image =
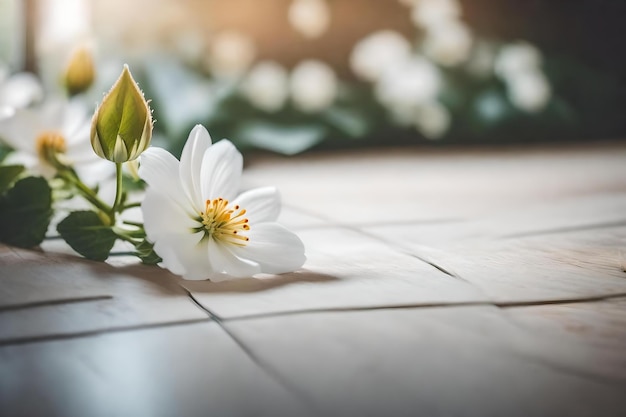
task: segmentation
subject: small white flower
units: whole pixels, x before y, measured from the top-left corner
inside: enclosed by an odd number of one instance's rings
[[[468,72],[472,75],[478,78],[486,78],[493,75],[493,68],[495,57],[495,51],[493,46],[488,43],[478,41],[480,42],[475,43],[473,50],[465,66]]]
[[[434,61],[444,66],[455,66],[467,60],[470,54],[472,46],[472,37],[468,28],[461,21],[448,21],[438,25],[429,30],[423,44],[425,54]]]
[[[338,83],[337,78],[333,70],[326,64],[320,61],[312,60],[307,60],[300,63],[293,69],[290,81],[291,93],[293,101],[297,108],[304,112],[311,113],[322,111],[331,105],[336,98],[338,87]]]
[[[57,171],[54,165],[55,160],[73,167],[85,183],[94,184],[112,174],[113,165],[97,156],[93,151],[89,138],[90,126],[90,121],[82,104],[76,101],[47,101],[40,106],[17,110],[9,117],[0,120],[0,137],[16,151],[9,156],[11,162],[22,164],[35,173],[51,178]]]
[[[414,56],[413,58],[399,65],[393,67],[386,70],[376,86],[375,91],[376,96],[380,102],[387,106],[394,108],[415,108],[417,105],[434,100],[439,92],[441,85],[441,79],[437,68],[430,62],[424,58],[419,56]]]
[[[288,85],[288,73],[282,66],[275,62],[271,61],[264,61],[255,65],[250,71],[244,80],[241,86],[241,91],[250,102],[255,106],[267,112],[276,112],[282,108],[289,94]]]
[[[187,279],[211,279],[215,281],[225,280],[231,277],[247,277],[259,273],[279,274],[292,271],[300,267],[305,261],[304,246],[298,237],[276,222],[280,208],[279,196],[276,188],[268,187],[254,189],[237,195],[242,169],[242,156],[227,139],[212,145],[210,136],[203,126],[197,125],[191,132],[182,152],[180,161],[164,149],[151,147],[141,155],[139,174],[149,185],[142,206],[145,230],[149,241],[153,242],[156,253],[163,259],[162,266]]]
[[[458,0],[414,0],[412,2],[413,6],[411,14],[411,19],[415,25],[428,29],[438,26],[444,22],[458,19],[461,14],[461,9]]]
[[[537,71],[528,71],[521,73],[516,73],[516,75],[508,79],[507,84],[507,94],[509,99],[514,106],[524,111],[531,112],[536,112],[542,110],[548,102],[551,96],[551,90],[549,82],[541,72]]]
[[[208,60],[209,69],[218,77],[237,77],[244,73],[252,63],[256,54],[256,48],[252,39],[248,36],[240,32],[234,31],[223,31],[216,35],[210,45]]]
[[[541,67],[542,59],[540,51],[531,44],[524,42],[518,42],[503,47],[497,54],[494,64],[494,71],[501,79],[506,80],[514,76],[519,73],[523,73],[536,70]]]
[[[315,38],[321,36],[328,29],[330,22],[330,11],[327,3],[323,0],[294,0],[291,4],[288,10],[288,21],[295,29],[305,36],[311,38]]]
[[[9,76],[8,71],[0,66],[0,108],[18,109],[27,107],[42,100],[44,95],[41,83],[37,77],[30,73],[23,72]]]
[[[450,126],[451,120],[451,116],[448,110],[443,105],[436,101],[435,101],[419,106],[414,117],[414,123],[416,128],[427,138],[433,140],[439,139],[446,133]]]
[[[411,46],[407,39],[398,32],[390,30],[382,30],[373,33],[360,40],[354,47],[350,56],[350,64],[351,68],[356,75],[365,80],[372,82],[377,81],[385,70],[409,59],[411,52]]]

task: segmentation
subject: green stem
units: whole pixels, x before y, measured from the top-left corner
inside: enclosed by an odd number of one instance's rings
[[[135,203],[130,203],[122,206],[122,210],[130,209],[131,208],[139,207],[141,206],[141,202],[137,202]]]
[[[122,200],[122,163],[116,162],[116,194],[114,204],[112,209],[112,213],[114,214],[124,208],[121,206]]]
[[[126,220],[124,220],[123,223],[129,225],[134,226],[140,228],[141,228],[142,231],[144,226],[143,223]]]
[[[109,253],[109,256],[137,256],[137,254],[136,252],[132,252],[129,251],[125,252],[113,252]]]
[[[107,204],[102,201],[93,190],[84,184],[73,172],[69,171],[60,171],[59,174],[61,177],[73,185],[83,196],[87,200],[95,207],[106,214],[109,218],[112,225],[114,222],[114,217],[112,208]]]

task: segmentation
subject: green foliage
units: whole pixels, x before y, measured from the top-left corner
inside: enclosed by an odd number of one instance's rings
[[[96,212],[90,211],[77,211],[71,213],[57,225],[57,230],[63,238],[76,252],[89,259],[99,261],[103,261],[107,259],[114,244],[117,238],[111,227],[107,225]]]
[[[136,255],[141,259],[142,263],[150,265],[155,265],[162,261],[162,259],[156,253],[153,248],[153,244],[144,239],[140,243],[135,246],[136,251]]]
[[[17,179],[22,172],[24,171],[24,167],[20,165],[7,165],[5,166],[0,166],[0,195],[4,194]]]
[[[46,180],[40,177],[27,177],[16,182],[14,186],[0,196],[0,241],[19,247],[31,247],[39,245],[44,238],[49,225],[52,214],[52,203],[51,190]],[[10,184],[19,173],[16,167],[2,167],[0,174],[3,184]],[[2,190],[6,190],[6,185]]]

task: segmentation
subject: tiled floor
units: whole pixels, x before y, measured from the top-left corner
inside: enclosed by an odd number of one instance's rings
[[[71,255],[0,247],[0,415],[21,416],[483,416],[622,416],[626,404],[626,143],[604,143],[540,148],[367,150],[358,152],[317,153],[291,158],[258,155],[247,159],[245,186],[276,185],[282,190],[284,205],[281,221],[298,233],[306,244],[308,260],[302,269],[291,274],[217,283],[182,280],[158,268],[91,263]]]

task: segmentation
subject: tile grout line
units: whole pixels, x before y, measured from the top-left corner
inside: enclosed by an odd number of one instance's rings
[[[260,358],[237,337],[225,326],[225,320],[200,303],[189,290],[181,285],[184,291],[186,291],[189,298],[196,306],[207,314],[210,320],[216,323],[248,357],[251,361],[268,375],[272,379],[277,382],[280,386],[300,400],[316,414],[321,412],[312,398],[304,392],[297,389],[277,371],[263,362]]]
[[[288,205],[291,209],[300,210],[306,214],[328,223],[328,225],[318,227],[334,227],[352,231],[372,239],[378,242],[400,251],[406,255],[411,256],[421,261],[447,275],[472,285],[469,281],[439,265],[415,253],[411,250],[405,247],[399,246],[385,239],[381,239],[380,237],[367,232],[361,229],[357,226],[352,225],[340,224],[330,219],[311,212],[305,209],[296,208],[295,206]],[[436,223],[445,223],[449,221],[443,220],[441,221],[436,221]],[[450,221],[454,221],[464,221],[466,220],[454,219]],[[426,224],[431,224],[434,222],[430,222]]]
[[[99,296],[79,297],[72,298],[49,300],[26,303],[4,306],[0,306],[0,313],[24,309],[36,308],[59,305],[87,302],[101,301],[113,299],[113,296],[109,295],[103,295]]]
[[[209,322],[210,318],[203,318],[199,319],[192,319],[166,323],[158,323],[141,325],[112,327],[103,329],[69,333],[63,333],[41,336],[33,336],[0,340],[0,347],[54,341],[73,339],[125,332],[131,331],[153,329]]]
[[[579,304],[599,302],[621,299],[626,299],[626,293],[617,293],[615,294],[607,294],[587,297],[554,299],[531,301],[510,301],[500,302],[480,301],[427,303],[415,304],[405,304],[378,306],[350,307],[322,308],[317,308],[290,311],[274,312],[236,316],[220,319],[224,322],[249,320],[307,314],[326,313],[359,312],[385,310],[408,310],[438,308],[454,308],[463,307],[490,306],[502,309],[546,306],[551,305],[564,305]]]

